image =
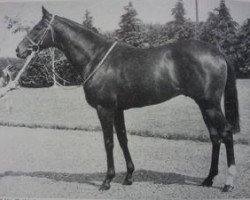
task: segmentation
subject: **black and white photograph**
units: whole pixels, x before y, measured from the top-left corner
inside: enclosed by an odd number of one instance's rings
[[[250,0],[46,0],[0,0],[0,200],[27,199],[203,199],[250,199]]]

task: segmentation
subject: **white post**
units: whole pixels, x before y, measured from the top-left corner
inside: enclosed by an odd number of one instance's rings
[[[53,86],[54,88],[57,87],[57,83],[55,73],[55,50],[53,47],[51,50],[51,54],[52,62],[51,60],[52,64],[51,62],[52,66],[53,78]]]
[[[198,5],[198,0],[195,0],[196,13],[196,17],[195,32],[195,39],[198,39],[198,28],[199,20]]]

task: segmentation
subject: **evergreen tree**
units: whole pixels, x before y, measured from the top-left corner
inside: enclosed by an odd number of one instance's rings
[[[98,31],[93,25],[93,20],[94,20],[89,11],[87,10],[86,10],[84,15],[84,19],[82,23],[85,27],[95,32],[99,32]]]
[[[216,13],[212,12],[209,12],[209,16],[206,22],[204,23],[203,24],[201,30],[200,39],[209,43],[216,45],[220,42],[216,41],[220,38],[218,37],[217,36],[217,28],[219,21],[219,19]]]
[[[178,24],[184,24],[186,20],[184,16],[185,16],[186,13],[184,7],[182,0],[179,0],[176,4],[174,8],[172,10],[172,15],[173,15],[175,19],[175,23]]]
[[[174,8],[172,10],[172,14],[174,17],[174,21],[169,22],[166,24],[166,28],[165,33],[168,37],[168,39],[173,40],[182,40],[189,39],[194,37],[195,29],[195,24],[191,22],[185,18],[185,11],[184,7],[183,2],[182,0],[179,0],[176,4]]]
[[[89,11],[87,10],[86,10],[84,15],[84,19],[82,23],[83,25],[90,29],[93,27],[93,17],[91,16]]]
[[[146,24],[145,27],[146,34],[145,43],[146,43],[151,47],[155,47],[163,45],[169,43],[169,40],[165,33],[165,25],[157,24]]]
[[[250,75],[250,19],[247,19],[240,28],[238,34],[238,46],[239,48],[238,55],[239,69],[243,76],[244,75]]]
[[[209,14],[209,17],[205,23],[204,23],[201,35],[201,39],[207,42],[211,43],[215,45],[226,55],[232,60],[230,61],[236,61],[237,57],[237,39],[236,34],[238,26],[237,22],[234,21],[231,16],[228,8],[226,7],[225,0],[221,0],[220,3],[219,7]]]
[[[120,20],[119,25],[120,28],[117,30],[116,31],[117,38],[131,45],[140,47],[142,45],[144,36],[143,31],[142,21],[140,19],[136,18],[137,14],[137,13],[131,2],[130,1],[128,5],[124,7],[125,11],[125,14],[122,15]]]

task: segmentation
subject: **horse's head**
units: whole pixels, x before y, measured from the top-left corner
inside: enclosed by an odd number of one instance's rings
[[[54,34],[52,26],[52,24],[54,20],[54,15],[50,14],[43,6],[42,9],[43,16],[42,18],[24,38],[19,44],[17,47],[16,52],[17,57],[24,58],[31,54],[32,51],[39,51],[48,47],[53,46],[54,38]]]

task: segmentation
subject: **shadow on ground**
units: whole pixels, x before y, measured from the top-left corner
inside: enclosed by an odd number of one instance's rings
[[[87,184],[99,187],[100,185],[94,182],[101,182],[104,180],[106,173],[96,173],[74,174],[69,173],[47,172],[40,171],[34,172],[24,172],[16,171],[18,172],[9,171],[4,173],[0,174],[0,178],[11,176],[23,176],[43,178],[52,179],[50,180],[56,181],[71,182]],[[188,185],[200,186],[200,185],[204,178],[195,177],[174,173],[167,173],[148,170],[140,169],[134,172],[133,177],[134,182],[151,182],[155,184],[160,184],[167,185],[171,184]],[[113,180],[113,182],[122,183],[126,173],[122,172],[116,174],[116,176]]]

